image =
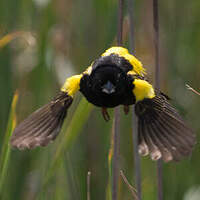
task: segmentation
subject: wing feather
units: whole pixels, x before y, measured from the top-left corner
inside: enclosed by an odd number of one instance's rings
[[[159,150],[157,145],[156,145],[154,140],[152,140],[152,138],[148,130],[146,125],[145,127],[145,120],[142,120],[141,127],[142,125],[142,131],[144,135],[144,139],[149,149],[150,155],[153,161],[154,160],[159,160],[157,159],[161,158],[161,154],[160,150]]]
[[[139,119],[138,121],[139,147],[145,140],[146,146],[147,144],[152,159],[156,160],[159,159],[159,152],[160,152],[162,159],[167,162],[171,160],[178,161],[184,157],[190,155],[194,146],[196,142],[195,136],[192,130],[188,127],[184,121],[175,109],[171,105],[167,100],[167,98],[162,93],[158,93],[154,98],[150,99],[145,99],[137,103],[135,107],[135,112]]]
[[[155,132],[152,128],[152,126],[148,126],[147,128],[150,135],[151,135],[152,141],[154,141],[160,151],[164,161],[166,162],[172,160],[173,157],[171,152],[170,152],[166,146],[166,145],[163,144],[163,141],[161,137],[160,139],[157,135],[156,130]]]
[[[33,113],[17,126],[14,131],[10,141],[12,146],[21,149],[26,149],[26,148],[30,149],[34,148],[38,146],[46,146],[50,141],[54,140],[60,131],[61,128],[65,117],[66,117],[67,111],[67,110],[70,106],[73,100],[74,99],[65,92],[60,92],[51,102],[45,105]]]
[[[138,138],[139,146],[139,150],[138,150],[141,155],[145,156],[149,154],[149,149],[144,139],[142,128],[142,124],[141,126],[142,120],[139,120],[138,125],[139,123],[138,128]]]

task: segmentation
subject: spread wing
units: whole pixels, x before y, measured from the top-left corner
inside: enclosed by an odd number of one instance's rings
[[[34,148],[38,146],[46,146],[49,142],[54,140],[59,133],[63,123],[65,116],[66,118],[67,111],[71,104],[72,103],[74,94],[79,90],[80,86],[80,81],[82,77],[82,74],[78,75],[75,75],[67,79],[66,80],[62,88],[60,93],[49,103],[37,110],[28,117],[16,127],[11,138],[11,144],[12,146],[20,149],[24,149],[28,148],[29,149]]]
[[[38,146],[46,146],[49,142],[54,140],[60,131],[61,128],[65,117],[66,117],[67,111],[67,110],[70,106],[73,100],[74,99],[65,92],[60,92],[51,102],[45,105],[33,113],[17,126],[14,131],[10,141],[12,146],[21,149],[26,149],[26,148],[30,149],[34,148]]]
[[[136,114],[139,118],[138,123],[139,145],[139,153],[143,155],[149,154],[153,160],[157,160],[161,158],[166,162],[173,160],[178,161],[184,157],[190,155],[194,146],[196,142],[195,136],[193,132],[185,123],[181,117],[173,107],[168,103],[166,96],[160,93],[161,94],[156,94],[156,96],[152,98],[146,98],[136,103],[135,110]]]

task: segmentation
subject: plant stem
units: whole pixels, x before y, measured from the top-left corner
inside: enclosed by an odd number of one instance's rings
[[[132,110],[133,114],[132,119],[133,128],[132,132],[133,144],[134,150],[133,148],[134,154],[134,164],[135,176],[134,176],[136,188],[138,196],[138,199],[141,200],[142,198],[141,180],[141,170],[140,157],[138,151],[138,128],[137,123],[138,125],[137,117],[135,115],[135,109],[133,106],[133,112]]]
[[[133,53],[134,49],[135,49],[134,38],[134,6],[135,0],[128,0],[128,7],[129,23],[129,44],[131,53]]]
[[[190,90],[194,93],[200,96],[200,92],[199,92],[191,87],[190,85],[186,84],[186,88],[189,90]]]
[[[123,27],[123,8],[124,0],[118,0],[118,27],[117,40],[117,44],[118,46],[122,46],[122,42],[124,41],[122,41]]]
[[[154,36],[155,52],[155,85],[156,89],[160,90],[160,74],[159,57],[159,24],[158,7],[158,0],[153,0],[153,20],[154,32]]]
[[[88,200],[92,199],[90,197],[90,181],[91,173],[92,172],[88,171],[87,176],[87,200]]]
[[[128,187],[131,192],[131,193],[135,200],[139,200],[138,196],[137,191],[128,181],[122,170],[120,170],[120,174],[123,179],[124,182]]]
[[[119,174],[119,141],[120,123],[120,107],[116,107],[118,108],[115,108],[114,134],[114,148],[113,163],[113,167],[112,172],[113,170],[113,174],[112,195],[112,200],[117,200],[117,193]],[[122,42],[123,26],[123,0],[118,0],[118,25],[117,40],[117,44],[118,46],[122,46]]]
[[[114,144],[113,161],[113,170],[112,168],[113,173],[113,177],[112,192],[112,200],[117,200],[117,191],[118,187],[119,171],[119,141],[120,125],[120,107],[116,107],[118,108],[115,108],[115,112],[114,127]]]
[[[8,174],[8,170],[10,158],[10,155],[11,151],[9,141],[13,131],[16,125],[16,115],[15,110],[16,112],[16,107],[18,99],[18,92],[16,91],[13,98],[11,106],[7,128],[4,138],[3,145],[1,152],[0,163],[0,198],[2,198],[3,191],[3,187],[5,183],[6,177]]]
[[[135,109],[133,106],[132,115],[132,125],[133,129],[132,132],[133,144],[134,150],[133,148],[134,156],[134,171],[135,177],[134,177],[138,198],[140,200],[142,195],[141,192],[141,172],[140,157],[138,151],[138,136],[137,123],[137,119],[135,115]],[[130,30],[129,38],[130,42],[129,41],[130,46],[130,50],[132,54],[134,51],[135,46],[134,45],[134,14],[133,16],[134,10],[134,0],[128,0],[128,6]]]
[[[44,178],[43,187],[47,186],[51,178],[54,174],[56,170],[54,170],[58,167],[59,167],[61,161],[63,161],[59,158],[63,155],[63,152],[67,152],[67,151],[76,139],[81,131],[82,128],[88,119],[92,110],[93,106],[87,102],[84,98],[82,98],[75,112],[74,113],[72,118],[67,128],[66,133],[63,139],[57,149],[55,153],[55,156],[53,157],[49,167],[46,173]]]
[[[158,6],[158,0],[153,0],[153,17],[154,35],[155,53],[155,85],[156,89],[160,90],[160,74],[159,57],[159,23]],[[162,160],[158,160],[157,163],[157,180],[158,196],[158,200],[162,200],[163,198],[163,167]]]

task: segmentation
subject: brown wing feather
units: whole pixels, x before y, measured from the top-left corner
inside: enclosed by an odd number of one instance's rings
[[[171,160],[178,161],[184,157],[190,155],[194,146],[196,142],[195,136],[192,130],[186,125],[184,121],[174,108],[170,104],[167,100],[168,100],[162,93],[158,93],[154,98],[150,99],[145,99],[137,103],[135,107],[135,112],[139,119],[138,122],[138,131],[140,140],[139,141],[139,148],[145,148],[141,145],[145,143],[152,159],[156,160],[162,157],[163,160],[167,162]],[[141,152],[141,149],[138,150]]]
[[[38,146],[46,146],[50,141],[54,140],[60,131],[61,128],[65,117],[66,117],[67,111],[67,110],[70,106],[73,100],[72,97],[67,94],[68,93],[61,92],[49,103],[37,110],[28,117],[16,127],[14,131],[10,141],[12,146],[20,149],[24,149],[28,148],[29,149],[34,148]]]

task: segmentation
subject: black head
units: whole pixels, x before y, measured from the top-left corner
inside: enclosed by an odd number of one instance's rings
[[[88,101],[97,106],[104,107],[114,107],[118,105],[123,104],[127,105],[129,104],[133,104],[135,100],[132,94],[132,88],[133,90],[132,81],[127,74],[128,70],[125,64],[123,66],[121,61],[118,56],[108,56],[106,57],[102,57],[96,60],[93,65],[91,74],[85,74],[81,80],[80,86],[80,90],[87,99]]]

